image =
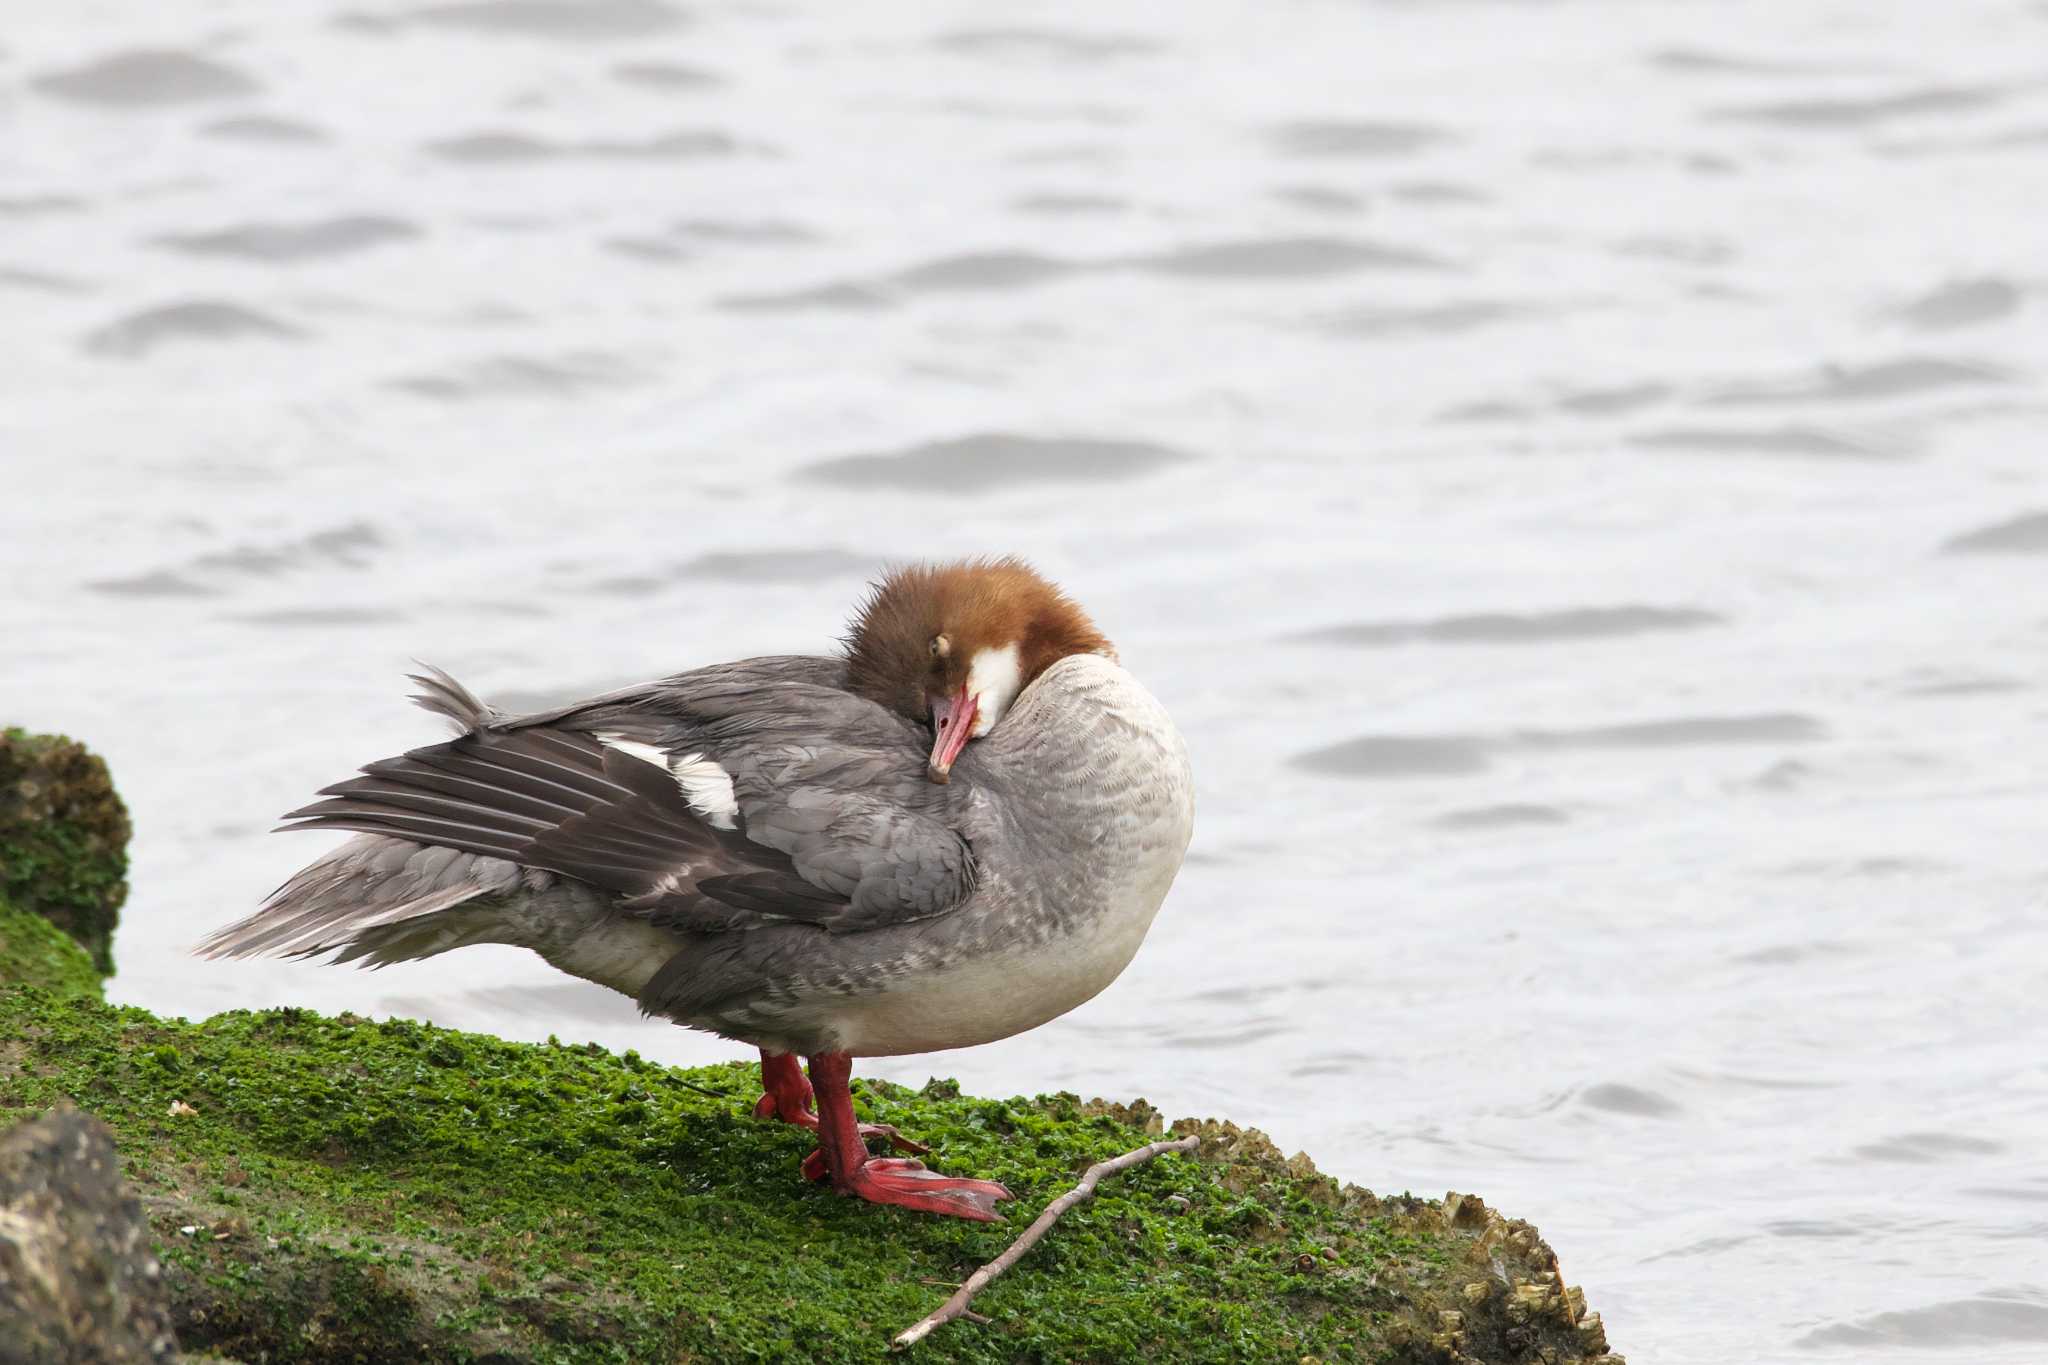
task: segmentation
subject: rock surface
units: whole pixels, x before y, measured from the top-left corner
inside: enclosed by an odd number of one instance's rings
[[[60,1109],[18,1126],[0,1138],[0,1365],[139,1365],[178,1359],[163,1276],[138,1199],[122,1183],[112,1137],[105,1125],[77,1111]]]
[[[750,1116],[759,1076],[750,1064],[674,1069],[590,1046],[526,1045],[419,1024],[278,1010],[188,1021],[105,1005],[87,953],[5,895],[74,923],[78,887],[100,892],[86,937],[111,931],[125,817],[76,751],[32,771],[77,779],[63,801],[40,775],[0,825],[0,850],[31,848],[57,884],[15,878],[0,896],[0,1126],[22,1117],[23,1169],[75,1150],[75,1173],[44,1180],[34,1227],[61,1227],[61,1252],[7,1252],[19,1217],[0,1211],[0,1323],[36,1293],[37,1323],[76,1321],[73,1340],[44,1335],[0,1362],[166,1359],[171,1348],[147,1288],[152,1237],[173,1332],[186,1352],[301,1365],[372,1362],[871,1361],[1095,1162],[1140,1146],[1168,1126],[1154,1108],[1057,1095],[987,1101],[935,1080],[920,1091],[856,1081],[862,1114],[933,1143],[936,1168],[1002,1180],[1017,1196],[1009,1226],[961,1223],[843,1199],[796,1176],[811,1135]],[[1621,1363],[1535,1229],[1466,1195],[1381,1197],[1321,1175],[1305,1155],[1285,1157],[1260,1132],[1185,1119],[1171,1127],[1203,1138],[1197,1157],[1170,1155],[1113,1178],[974,1304],[988,1321],[951,1323],[911,1353],[922,1361],[1363,1361],[1436,1365]],[[104,1129],[63,1107],[76,1103],[107,1123],[148,1221],[146,1236],[119,1198]],[[10,732],[5,761],[51,750]],[[14,1197],[0,1168],[0,1210]]]
[[[1161,1124],[1149,1106],[1082,1103],[1070,1094],[988,1101],[936,1082],[920,1092],[868,1081],[856,1090],[862,1114],[934,1143],[936,1168],[1000,1179],[1019,1196],[1009,1226],[956,1223],[839,1198],[796,1177],[810,1134],[749,1116],[759,1078],[746,1063],[679,1070],[587,1046],[527,1045],[421,1025],[288,1010],[228,1013],[191,1023],[19,987],[0,991],[0,1111],[35,1112],[69,1095],[112,1125],[160,1246],[179,1343],[248,1361],[870,1361],[1094,1162],[1142,1145]],[[1606,1344],[1536,1231],[1465,1196],[1442,1202],[1345,1187],[1250,1129],[1182,1121],[1204,1140],[1199,1160],[1173,1155],[1115,1177],[975,1302],[990,1323],[953,1323],[915,1350],[924,1360],[1531,1362],[1597,1360]]]
[[[0,899],[46,918],[84,946],[101,975],[113,974],[112,939],[118,912],[125,899],[129,819],[103,761],[80,744],[63,737],[32,735],[18,729],[0,730]]]

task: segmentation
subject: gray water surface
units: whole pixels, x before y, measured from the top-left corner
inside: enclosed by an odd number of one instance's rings
[[[807,7],[628,0],[222,0],[12,8],[0,37],[0,719],[79,734],[110,758],[138,825],[115,997],[183,1015],[282,1003],[412,1016],[519,1038],[590,1038],[680,1062],[739,1055],[501,949],[375,972],[185,956],[318,850],[262,831],[319,786],[438,732],[399,698],[416,655],[514,708],[747,653],[828,647],[871,568],[887,557],[1023,551],[1072,588],[1181,721],[1202,783],[1196,847],[1144,953],[1110,992],[1053,1025],[997,1046],[867,1068],[999,1092],[1075,1089],[1250,1122],[1376,1191],[1469,1189],[1540,1225],[1633,1361],[2048,1360],[2047,699],[2047,366],[2048,10],[2036,0],[1935,4],[1359,3]]]

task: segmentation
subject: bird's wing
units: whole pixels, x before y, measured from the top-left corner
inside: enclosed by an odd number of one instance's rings
[[[627,909],[663,926],[716,933],[797,921],[848,933],[943,915],[972,893],[976,864],[959,826],[971,792],[965,784],[938,787],[923,778],[927,740],[916,725],[836,686],[833,660],[761,659],[703,669],[533,716],[504,717],[483,706],[444,673],[421,677],[427,704],[468,728],[459,738],[370,764],[359,776],[323,789],[323,800],[290,813],[287,828],[346,828],[495,856],[618,892]]]

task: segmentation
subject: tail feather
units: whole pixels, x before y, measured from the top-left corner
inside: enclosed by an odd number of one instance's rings
[[[504,714],[480,700],[463,685],[442,669],[417,660],[424,672],[406,676],[424,690],[410,698],[415,704],[448,720],[455,726],[458,736],[475,732],[505,719]]]
[[[418,960],[472,944],[515,942],[518,937],[509,930],[503,909],[495,904],[463,904],[387,924],[380,924],[364,928],[330,960],[337,965],[352,963],[364,968],[379,968],[399,962]]]
[[[378,930],[430,916],[481,897],[503,895],[521,887],[519,867],[508,860],[373,834],[359,834],[295,875],[276,890],[254,914],[214,932],[193,950],[207,958],[314,955],[350,946]]]

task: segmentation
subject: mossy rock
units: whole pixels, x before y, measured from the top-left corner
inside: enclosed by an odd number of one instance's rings
[[[44,917],[17,909],[0,895],[0,988],[19,983],[37,984],[59,997],[87,997],[97,1000],[101,994],[101,975],[91,956],[71,937]]]
[[[127,847],[131,826],[104,762],[81,745],[61,736],[33,735],[18,729],[0,730],[0,899],[53,923],[84,947],[101,976],[113,974],[112,941],[119,910],[127,894]]]
[[[525,1045],[422,1025],[288,1010],[228,1013],[197,1023],[104,1004],[98,988],[123,887],[127,821],[102,765],[78,745],[6,731],[0,758],[0,1128],[70,1101],[107,1122],[149,1220],[187,1358],[307,1365],[437,1362],[837,1362],[881,1359],[892,1335],[928,1312],[1094,1162],[1141,1145],[1165,1127],[1150,1106],[1081,1103],[1072,1095],[990,1101],[935,1081],[919,1093],[883,1083],[855,1083],[865,1114],[933,1143],[936,1168],[1002,1180],[1018,1196],[1009,1227],[953,1221],[842,1199],[796,1176],[811,1135],[750,1116],[759,1076],[750,1064],[678,1070],[591,1046]],[[950,1323],[911,1351],[915,1360],[979,1362],[1154,1361],[1620,1362],[1534,1229],[1456,1194],[1439,1203],[1342,1187],[1249,1129],[1183,1120],[1175,1129],[1202,1137],[1199,1157],[1170,1155],[1112,1178],[974,1304],[990,1321]]]
[[[1091,1163],[1142,1144],[1161,1126],[1148,1107],[1083,1104],[1070,1095],[990,1101],[938,1082],[921,1093],[874,1082],[856,1085],[865,1114],[933,1142],[937,1169],[1002,1179],[1018,1196],[1010,1227],[956,1222],[840,1198],[797,1177],[810,1134],[749,1116],[759,1077],[748,1064],[677,1070],[592,1047],[519,1044],[407,1022],[322,1017],[302,1010],[227,1013],[196,1024],[22,987],[0,991],[0,1118],[38,1113],[67,1097],[109,1123],[158,1237],[182,1347],[251,1361],[851,1361],[880,1359],[892,1334],[923,1316]],[[1340,1187],[1300,1157],[1287,1161],[1257,1133],[1209,1123],[1200,1160],[1173,1154],[1111,1179],[974,1305],[992,1321],[950,1323],[912,1353],[929,1361],[1531,1361],[1594,1359],[1606,1346],[1533,1230],[1463,1198],[1446,1205]]]

